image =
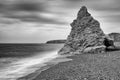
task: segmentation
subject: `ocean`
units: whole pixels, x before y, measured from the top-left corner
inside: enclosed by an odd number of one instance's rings
[[[53,59],[54,59],[59,56],[58,55],[57,53],[59,49],[64,45],[62,44],[0,44],[0,80],[15,80],[21,77],[26,76],[34,72],[47,64],[44,64],[48,62]]]

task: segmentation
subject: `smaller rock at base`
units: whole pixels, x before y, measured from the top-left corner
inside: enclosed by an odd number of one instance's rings
[[[82,52],[85,53],[95,54],[98,53],[96,54],[101,53],[105,53],[105,48],[107,48],[103,45],[104,46],[100,46],[90,47],[87,48]]]

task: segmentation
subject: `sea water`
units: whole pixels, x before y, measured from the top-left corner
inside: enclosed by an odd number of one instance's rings
[[[16,80],[16,79],[27,75],[34,72],[47,64],[44,63],[48,62],[53,59],[59,56],[58,55],[57,53],[58,51],[62,46],[63,45],[53,45],[49,44],[45,45],[47,44],[37,45],[39,44],[35,45],[23,45],[25,44],[19,45],[17,43],[17,48],[15,44],[14,45],[12,44],[7,45],[5,44],[4,46],[3,43],[1,47],[0,45],[1,49],[3,45],[4,48],[3,52],[2,49],[0,53],[2,54],[2,55],[0,59],[0,80]],[[15,53],[15,55],[13,55],[14,51]],[[11,49],[9,50],[5,50],[6,49]],[[6,55],[3,55],[4,52]],[[10,54],[6,54],[7,52]],[[32,48],[33,48],[34,48],[33,50]],[[27,52],[26,50],[27,48]],[[32,50],[31,52],[31,48]],[[30,52],[30,56],[29,54]],[[25,49],[22,49],[23,48]],[[30,51],[29,49],[30,48]],[[12,54],[12,57],[11,55]]]

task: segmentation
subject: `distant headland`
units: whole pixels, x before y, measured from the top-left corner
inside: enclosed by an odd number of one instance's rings
[[[60,39],[62,40],[51,40],[46,42],[46,44],[63,44],[67,41],[64,39]]]

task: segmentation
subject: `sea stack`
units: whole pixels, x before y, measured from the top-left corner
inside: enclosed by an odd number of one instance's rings
[[[104,53],[105,51],[106,46],[104,44],[105,35],[101,28],[100,27],[100,23],[91,16],[91,14],[90,14],[85,6],[84,6],[82,7],[81,8],[79,12],[78,11],[77,17],[71,24],[72,29],[71,30],[70,34],[68,36],[67,40],[64,45],[64,46],[59,52],[59,54],[76,54],[87,53],[85,52],[90,53]]]

